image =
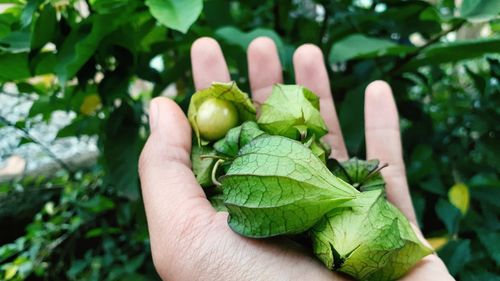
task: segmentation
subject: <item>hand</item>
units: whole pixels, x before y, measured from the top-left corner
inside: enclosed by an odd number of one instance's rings
[[[349,280],[345,277],[331,272],[297,245],[285,239],[256,240],[243,237],[233,232],[227,225],[227,213],[214,211],[190,169],[191,128],[182,110],[172,101],[166,98],[155,98],[150,105],[150,118],[151,134],[141,154],[139,166],[142,190],[148,222],[154,264],[161,277],[166,280]],[[402,156],[397,110],[389,86],[383,82],[377,81],[370,84],[366,91],[365,102],[366,138],[368,159],[377,158],[390,165],[382,171],[387,184],[388,198],[415,224],[415,215],[409,193]],[[320,96],[321,103],[320,108],[330,132],[325,138],[332,146],[332,156],[342,161],[348,158],[330,90],[329,81],[321,51],[315,45],[303,45],[295,52],[293,60],[297,84],[302,84]],[[257,103],[262,103],[270,93],[273,84],[282,82],[282,71],[276,48],[272,40],[265,38],[256,38],[248,48],[249,77],[253,99]],[[191,50],[192,68],[196,89],[206,88],[214,81],[230,81],[229,72],[219,45],[212,38],[201,38],[194,43]],[[440,259],[435,255],[431,255],[422,260],[403,280],[453,280]]]

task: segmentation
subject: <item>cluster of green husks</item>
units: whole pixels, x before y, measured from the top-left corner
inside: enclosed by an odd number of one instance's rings
[[[189,108],[188,117],[195,134],[192,153],[193,171],[216,209],[229,212],[228,224],[236,232],[247,237],[262,238],[282,235],[308,237],[313,246],[311,250],[329,269],[346,273],[359,280],[394,280],[402,276],[420,259],[432,251],[420,242],[404,215],[386,200],[384,190],[385,186],[377,160],[365,161],[356,158],[340,163],[334,159],[328,159],[331,149],[320,140],[328,131],[319,111],[319,98],[306,88],[296,85],[275,85],[270,96],[260,109],[259,118],[249,97],[233,83],[213,83],[211,87],[197,92],[192,96]]]

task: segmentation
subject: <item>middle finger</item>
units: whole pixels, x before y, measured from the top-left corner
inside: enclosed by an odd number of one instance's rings
[[[259,105],[263,103],[271,93],[273,84],[282,83],[283,80],[282,75],[282,69],[276,46],[272,39],[265,37],[260,37],[255,39],[249,44],[247,57],[248,59],[249,77],[253,100]]]
[[[348,160],[348,155],[339,123],[332,96],[330,89],[330,84],[322,53],[320,49],[316,46],[311,44],[304,44],[295,51],[293,59],[296,83],[306,87],[318,95],[320,99],[320,112],[328,128],[328,133],[324,139],[331,145],[332,149],[331,156],[340,161]]]

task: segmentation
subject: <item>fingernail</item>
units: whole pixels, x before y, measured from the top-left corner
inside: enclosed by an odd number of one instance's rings
[[[156,126],[157,121],[159,112],[158,105],[155,101],[156,100],[152,100],[150,103],[149,108],[149,123],[151,132],[153,132]]]

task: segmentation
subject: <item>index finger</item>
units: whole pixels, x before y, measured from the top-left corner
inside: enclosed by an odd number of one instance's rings
[[[230,82],[230,76],[226,62],[219,44],[213,39],[208,37],[204,37],[196,40],[191,47],[191,60],[194,84],[197,90],[203,89],[209,87],[214,82]]]
[[[142,193],[151,241],[151,245],[154,257],[161,259],[164,255],[168,255],[173,243],[179,242],[180,237],[184,239],[182,232],[194,233],[193,228],[199,225],[203,221],[210,221],[209,217],[215,213],[200,186],[197,182],[190,168],[191,129],[186,117],[178,105],[173,100],[163,97],[153,99],[150,105],[150,115],[151,133],[141,154],[139,162],[139,170]]]

